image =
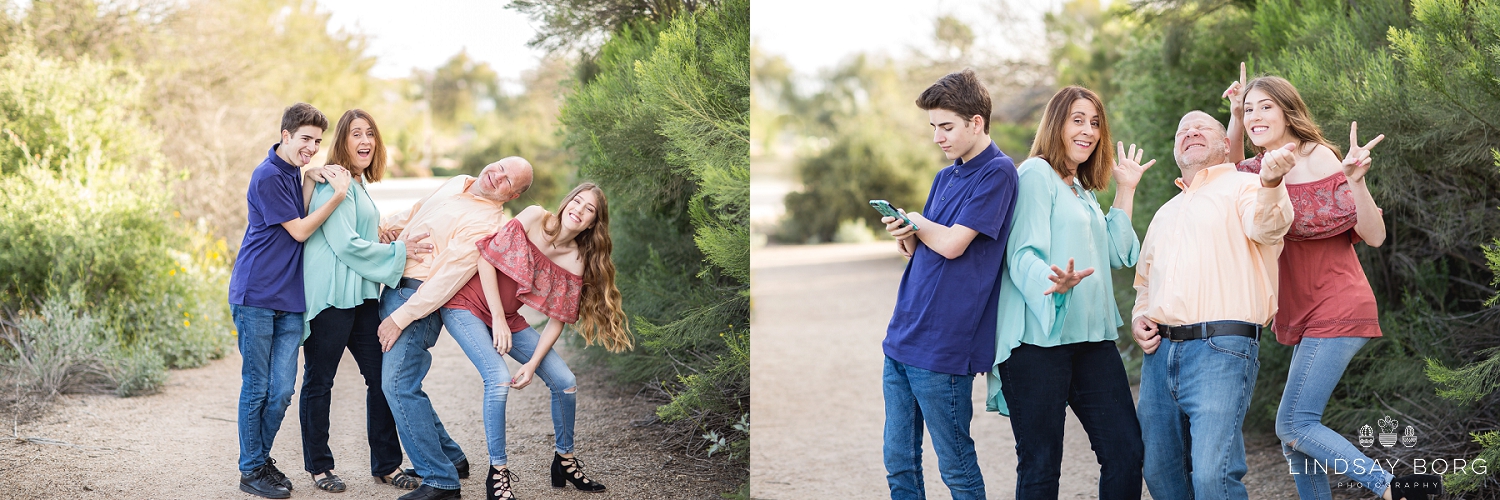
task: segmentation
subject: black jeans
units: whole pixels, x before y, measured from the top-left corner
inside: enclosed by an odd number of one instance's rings
[[[1065,406],[1071,406],[1088,435],[1101,470],[1098,499],[1140,499],[1142,486],[1143,446],[1140,428],[1126,374],[1114,341],[1076,343],[1050,347],[1021,344],[999,368],[1003,394],[1011,412],[1010,419],[1016,442],[1018,458],[1016,496],[1018,500],[1058,498],[1065,422]]]
[[[305,370],[299,406],[305,468],[309,473],[320,474],[334,468],[334,460],[329,444],[331,390],[337,370],[345,348],[352,354],[366,383],[367,435],[370,447],[371,474],[376,476],[389,474],[397,469],[403,460],[395,421],[381,387],[382,352],[377,333],[379,324],[378,301],[371,299],[352,309],[329,308],[322,311],[310,322],[311,335],[304,341]]]

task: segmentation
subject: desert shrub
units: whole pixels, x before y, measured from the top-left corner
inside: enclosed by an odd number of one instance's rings
[[[127,395],[154,391],[165,380],[165,368],[195,366],[224,353],[231,339],[226,302],[225,242],[183,222],[169,206],[169,189],[160,171],[159,138],[131,118],[140,106],[142,81],[128,70],[106,62],[50,60],[23,44],[0,58],[0,104],[0,141],[0,155],[7,163],[0,177],[0,277],[0,356],[28,387],[18,391],[45,394],[106,388]]]

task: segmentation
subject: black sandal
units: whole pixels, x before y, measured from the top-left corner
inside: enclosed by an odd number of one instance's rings
[[[386,476],[374,476],[376,480],[382,483],[391,485],[398,488],[408,490],[413,490],[419,487],[422,481],[420,477],[403,470],[398,469],[394,474]]]
[[[340,493],[346,491],[346,486],[341,479],[330,470],[324,473],[324,477],[320,479],[315,473],[312,476],[316,487],[322,490],[336,493]]]

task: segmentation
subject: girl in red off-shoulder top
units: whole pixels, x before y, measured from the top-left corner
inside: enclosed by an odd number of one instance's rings
[[[1238,163],[1238,170],[1258,173],[1265,150],[1281,148],[1292,152],[1298,162],[1283,179],[1296,213],[1279,260],[1278,310],[1272,327],[1279,342],[1294,347],[1287,381],[1277,413],[1275,428],[1301,498],[1328,498],[1331,492],[1327,471],[1342,463],[1350,470],[1345,474],[1383,499],[1422,498],[1441,493],[1441,479],[1433,475],[1394,476],[1320,421],[1332,392],[1355,353],[1372,338],[1381,337],[1375,298],[1353,247],[1360,242],[1379,247],[1387,235],[1382,217],[1364,181],[1371,164],[1370,150],[1385,137],[1380,135],[1362,146],[1357,142],[1356,125],[1351,122],[1349,153],[1341,157],[1337,147],[1324,138],[1295,87],[1286,79],[1268,75],[1245,82],[1242,64],[1241,79],[1224,92],[1231,101],[1232,114],[1228,137],[1231,162],[1243,157],[1242,139],[1247,135],[1261,155]]]
[[[442,308],[444,323],[482,375],[485,386],[484,418],[491,465],[486,485],[490,498],[514,498],[510,491],[515,475],[505,467],[505,398],[508,390],[527,387],[534,375],[541,378],[551,391],[556,453],[550,471],[554,488],[570,483],[581,491],[603,491],[605,486],[588,478],[573,453],[573,435],[576,406],[576,380],[564,360],[552,349],[567,322],[573,324],[589,345],[598,342],[613,353],[632,347],[610,258],[607,203],[601,188],[586,182],[570,191],[555,214],[535,205],[525,209],[494,234],[477,242],[481,256],[477,274]],[[518,312],[523,303],[550,317],[541,334],[531,327]],[[522,364],[512,378],[502,356],[507,354]]]

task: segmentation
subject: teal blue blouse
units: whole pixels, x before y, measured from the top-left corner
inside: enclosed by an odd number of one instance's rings
[[[395,288],[403,274],[406,262],[405,244],[401,241],[381,245],[378,237],[380,213],[361,182],[352,182],[348,190],[347,198],[337,206],[329,217],[305,242],[303,259],[306,302],[303,341],[311,334],[308,323],[326,308],[348,309],[360,305],[365,299],[379,299],[380,283]],[[316,186],[312,196],[309,213],[331,200],[335,190],[324,182]]]
[[[1023,343],[1044,347],[1118,339],[1117,328],[1123,324],[1115,302],[1110,269],[1136,265],[1140,251],[1140,243],[1128,216],[1122,210],[1111,208],[1107,215],[1102,212],[1094,194],[1076,183],[1065,183],[1048,162],[1040,158],[1030,158],[1019,166],[1019,187],[1012,230],[1009,237],[998,305],[996,358],[988,377],[987,410],[1009,415],[998,375],[998,365],[1009,358],[1011,350]],[[1065,293],[1048,295],[1042,293],[1051,287],[1052,265],[1066,269],[1070,257],[1075,263],[1075,271],[1093,267],[1094,272]]]

